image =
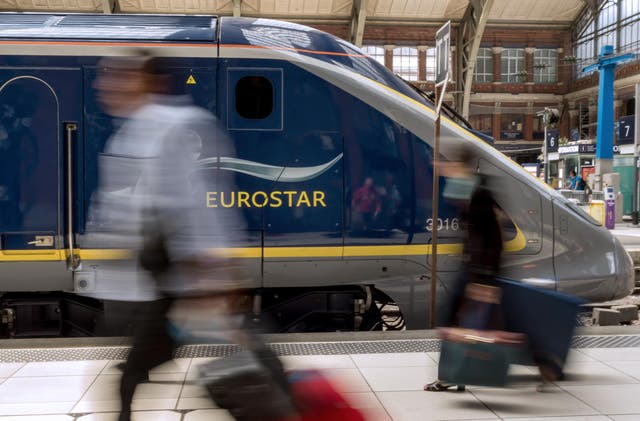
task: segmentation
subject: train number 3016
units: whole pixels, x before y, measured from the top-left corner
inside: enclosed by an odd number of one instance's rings
[[[459,218],[453,218],[449,219],[449,218],[444,219],[438,218],[437,221],[437,230],[440,231],[444,230],[451,231],[458,231],[460,228]],[[427,219],[426,227],[427,231],[433,231],[433,218]]]

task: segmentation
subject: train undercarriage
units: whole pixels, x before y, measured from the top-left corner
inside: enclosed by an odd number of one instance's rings
[[[248,296],[243,311],[246,326],[265,333],[395,330],[405,330],[405,321],[400,309],[391,298],[373,286],[342,286],[331,288],[273,288],[256,290],[252,296]],[[130,333],[131,323],[134,317],[135,303],[104,301],[64,292],[42,293],[5,293],[0,298],[0,336],[4,338],[117,336],[125,336]]]

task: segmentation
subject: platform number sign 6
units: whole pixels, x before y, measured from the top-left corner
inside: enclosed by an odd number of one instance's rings
[[[547,144],[547,152],[557,152],[558,150],[558,131],[556,130],[548,130],[547,133],[546,146]]]

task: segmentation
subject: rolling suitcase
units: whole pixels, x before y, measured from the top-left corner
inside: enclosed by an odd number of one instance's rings
[[[294,419],[297,413],[286,385],[282,384],[272,372],[273,368],[268,368],[269,362],[265,365],[261,357],[256,356],[252,351],[243,351],[228,357],[220,358],[204,365],[199,368],[199,383],[204,385],[212,399],[219,407],[228,410],[232,417],[239,421],[276,421]]]
[[[203,365],[199,369],[199,381],[207,390],[213,401],[221,408],[228,410],[237,421],[269,421],[292,420],[296,419],[297,411],[291,399],[287,385],[275,374],[279,371],[284,377],[284,373],[275,355],[256,354],[252,351],[243,351],[231,356],[222,358]]]
[[[200,369],[200,381],[207,389],[214,402],[220,407],[228,410],[235,419],[241,421],[365,421],[361,412],[351,406],[322,373],[316,370],[297,370],[285,372],[277,356],[264,344],[257,340],[252,340],[252,350],[242,352],[203,365]]]
[[[288,378],[290,391],[292,399],[299,413],[295,421],[365,421],[364,417],[360,411],[352,407],[321,372],[316,370],[297,370],[289,373]]]
[[[504,309],[505,327],[508,331],[526,333],[532,358],[523,358],[518,364],[537,364],[544,363],[551,366],[560,373],[565,363],[571,344],[576,325],[576,317],[580,306],[584,300],[554,291],[547,290],[517,282],[498,278],[496,282],[503,291],[502,305]]]

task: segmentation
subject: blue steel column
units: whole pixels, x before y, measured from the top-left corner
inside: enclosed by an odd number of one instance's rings
[[[599,160],[613,160],[613,139],[614,123],[613,119],[614,93],[614,81],[616,62],[610,62],[599,66],[600,73],[599,78],[599,88],[598,107],[597,130],[596,137],[597,141],[596,146],[596,158]],[[601,52],[600,59],[613,54],[613,46],[604,46]]]
[[[596,190],[602,190],[602,175],[613,171],[613,157],[614,105],[614,87],[615,69],[617,64],[634,58],[633,54],[628,54],[617,56],[613,56],[614,48],[610,45],[606,45],[602,47],[597,63],[586,67],[581,71],[588,72],[596,69],[600,71],[599,80],[598,116],[597,123],[596,154],[596,185],[594,186]]]

